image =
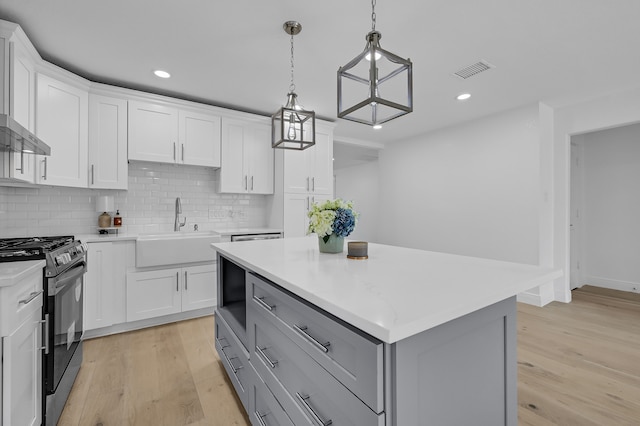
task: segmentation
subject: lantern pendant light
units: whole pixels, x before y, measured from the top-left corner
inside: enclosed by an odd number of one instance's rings
[[[338,117],[368,125],[377,126],[413,111],[412,82],[412,62],[383,49],[380,45],[381,33],[376,30],[376,15],[375,10],[376,0],[372,0],[372,29],[366,36],[366,45],[365,50],[337,71],[337,109]]]
[[[302,27],[300,23],[293,21],[286,21],[283,26],[284,31],[291,36],[291,80],[286,104],[275,113],[272,117],[272,147],[275,148],[297,150],[303,150],[315,145],[315,112],[305,110],[298,104],[294,81],[294,50],[293,37],[301,31]]]

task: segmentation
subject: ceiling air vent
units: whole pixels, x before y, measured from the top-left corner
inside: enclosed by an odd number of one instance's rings
[[[475,63],[464,68],[454,73],[454,75],[462,79],[467,79],[482,72],[486,71],[494,67],[494,66],[488,63],[483,61],[478,61],[480,62]]]

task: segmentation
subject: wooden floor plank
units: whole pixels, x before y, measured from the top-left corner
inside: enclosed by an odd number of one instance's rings
[[[639,426],[640,420],[640,296],[611,290],[586,287],[573,292],[573,302],[568,304],[554,302],[542,308],[518,303],[518,418],[520,426]],[[74,386],[60,421],[59,426],[136,426],[141,425],[246,426],[250,423],[218,357],[214,345],[214,316],[200,318],[86,341],[83,366]]]

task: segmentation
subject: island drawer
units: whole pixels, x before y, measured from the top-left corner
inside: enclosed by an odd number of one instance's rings
[[[251,378],[249,388],[249,404],[248,415],[253,426],[295,426],[278,401],[264,383],[250,363],[248,368]]]
[[[253,339],[250,343],[252,348],[251,363],[255,367],[258,374],[287,413],[295,425],[316,425],[326,424],[360,426],[382,426],[386,423],[384,413],[378,414],[373,411],[280,330],[272,322],[262,320],[261,316],[251,316],[249,325],[252,329],[251,335]]]
[[[215,320],[215,345],[220,359],[235,389],[246,410],[248,406],[248,398],[247,391],[249,383],[248,362],[248,358],[240,347],[240,343],[235,340],[231,329],[221,316],[216,313]]]
[[[265,318],[271,321],[329,372],[360,398],[373,410],[378,413],[384,411],[383,380],[383,343],[333,316],[291,294],[260,277],[250,273],[247,277],[248,303],[255,311],[263,313]]]

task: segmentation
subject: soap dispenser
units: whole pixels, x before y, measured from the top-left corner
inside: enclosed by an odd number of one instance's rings
[[[120,216],[119,209],[116,211],[116,215],[115,215],[113,220],[115,228],[116,227],[118,227],[122,225],[122,217]]]

